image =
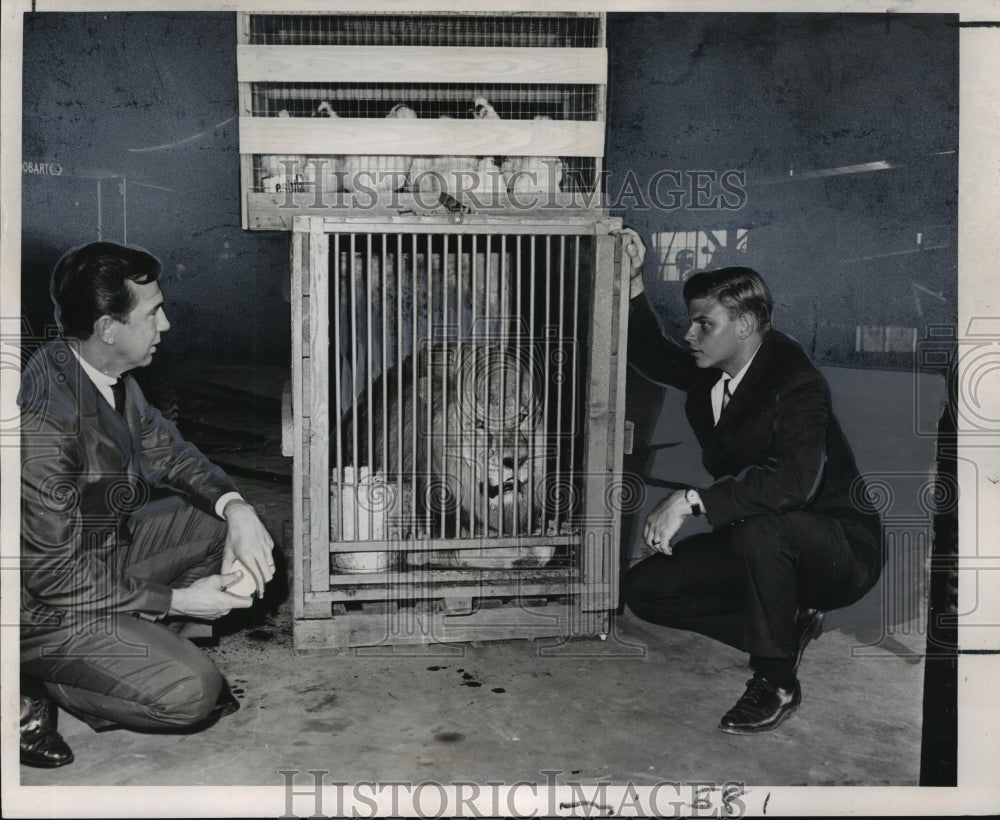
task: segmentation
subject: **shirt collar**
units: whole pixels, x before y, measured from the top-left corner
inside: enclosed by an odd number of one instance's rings
[[[722,383],[729,379],[729,391],[731,395],[734,392],[745,375],[760,349],[760,343],[744,366],[731,378],[724,372],[718,383]]]
[[[80,354],[76,345],[69,343],[68,346],[74,354],[79,362],[83,370],[95,385],[100,393],[114,406],[113,395],[111,388],[119,380],[102,372],[85,360]]]

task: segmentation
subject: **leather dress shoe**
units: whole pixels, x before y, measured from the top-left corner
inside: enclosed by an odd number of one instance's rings
[[[794,665],[792,671],[793,675],[797,671],[806,647],[810,641],[819,638],[822,633],[825,612],[817,609],[802,609],[796,619],[797,648]]]
[[[792,687],[787,689],[774,686],[764,678],[756,675],[748,682],[745,693],[720,721],[719,728],[723,731],[734,734],[754,734],[772,730],[778,726],[797,709],[801,701],[801,689],[797,679]]]
[[[74,761],[73,753],[56,729],[57,721],[57,705],[47,696],[32,697],[21,695],[20,743],[20,764],[40,768],[55,768],[70,764]]]

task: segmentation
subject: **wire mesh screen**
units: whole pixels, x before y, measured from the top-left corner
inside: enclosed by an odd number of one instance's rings
[[[298,14],[294,15],[253,15],[250,43],[264,45],[470,46],[521,47],[591,47],[601,45],[600,19],[598,14],[536,14],[500,15],[495,13],[417,14],[367,13],[363,15]]]
[[[354,82],[332,83],[288,83],[258,82],[253,85],[253,116],[386,118],[398,104],[403,103],[419,118],[472,118],[476,113],[476,99],[489,100],[497,119],[533,119],[543,117],[560,120],[593,121],[597,119],[598,86],[581,84],[364,83]]]
[[[545,566],[564,557],[538,539],[572,534],[581,496],[580,459],[587,329],[581,315],[587,300],[592,243],[586,236],[350,233],[330,237],[330,396],[331,534],[334,541],[449,539],[480,539],[505,549],[407,554],[407,563],[485,566]]]
[[[437,196],[442,188],[454,194],[456,188],[487,194],[499,190],[515,193],[547,193],[595,190],[596,160],[588,157],[460,156],[360,155],[260,155],[255,158],[255,176],[257,191],[353,192],[361,190],[421,192]],[[301,83],[254,83],[252,89],[254,116],[270,117],[359,118],[409,119],[413,118],[503,120],[531,119],[597,121],[599,87],[583,84],[519,84],[501,85],[366,83],[321,84]]]

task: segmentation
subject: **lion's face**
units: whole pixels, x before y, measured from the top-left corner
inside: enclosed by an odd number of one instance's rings
[[[432,464],[435,479],[448,497],[451,506],[457,505],[476,534],[510,536],[531,534],[543,530],[542,511],[537,501],[543,494],[545,442],[538,376],[514,349],[463,345],[454,348],[450,367],[442,369],[441,389],[433,391],[432,420],[434,441]]]

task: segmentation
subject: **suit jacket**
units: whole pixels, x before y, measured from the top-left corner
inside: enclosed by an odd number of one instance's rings
[[[164,584],[130,578],[116,566],[130,539],[129,516],[147,500],[152,488],[167,489],[186,494],[192,503],[210,512],[221,495],[237,489],[229,477],[179,434],[177,428],[147,403],[137,383],[129,376],[125,376],[126,396],[124,418],[102,397],[65,341],[56,339],[42,346],[31,358],[23,371],[20,395],[22,458],[22,621],[23,626],[56,626],[66,616],[133,612],[154,618],[168,613],[172,591]]]
[[[716,527],[731,524],[750,516],[806,510],[846,523],[845,531],[859,555],[873,570],[882,565],[881,528],[878,515],[871,505],[851,449],[833,412],[828,384],[796,342],[773,328],[764,334],[761,346],[716,425],[711,406],[711,389],[722,373],[716,369],[699,369],[685,349],[665,339],[645,297],[633,300],[629,332],[629,361],[650,378],[687,390],[686,415],[703,452],[702,463],[716,481],[699,491],[709,522]],[[864,533],[861,539],[851,538],[859,526]]]

